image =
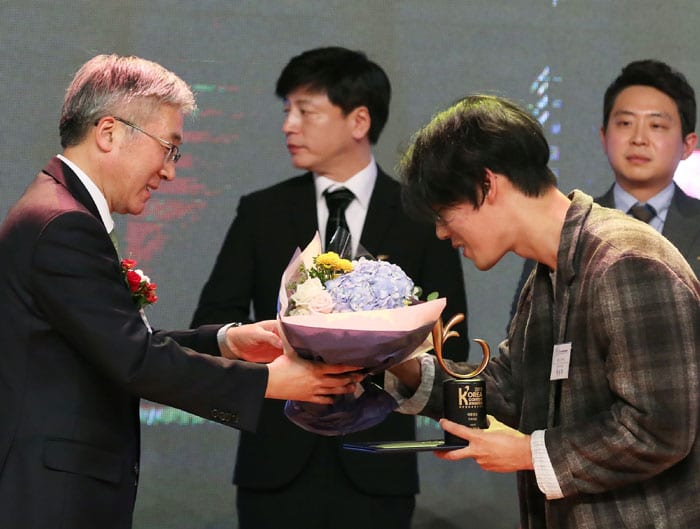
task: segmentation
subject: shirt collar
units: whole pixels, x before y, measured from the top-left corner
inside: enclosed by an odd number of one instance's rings
[[[646,203],[654,207],[657,215],[664,218],[672,200],[675,190],[675,185],[672,181],[668,186],[654,196],[649,199]],[[633,196],[627,192],[616,182],[613,189],[614,197],[614,201],[616,209],[626,212],[639,201]]]
[[[67,165],[74,172],[81,182],[86,188],[89,194],[96,206],[106,230],[109,234],[114,228],[114,221],[111,215],[106,199],[100,190],[85,172],[81,170],[78,166],[60,153],[57,157]]]
[[[369,164],[363,169],[344,182],[340,183],[324,176],[314,174],[314,179],[317,203],[323,197],[323,193],[329,189],[336,189],[342,187],[346,188],[353,192],[357,201],[365,210],[368,208],[373,189],[375,184],[378,172],[377,166],[374,157],[372,157]]]

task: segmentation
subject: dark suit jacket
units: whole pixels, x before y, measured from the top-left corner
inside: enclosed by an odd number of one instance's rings
[[[686,259],[697,276],[700,277],[700,200],[689,197],[680,187],[676,186],[663,228],[662,234],[675,245]],[[615,207],[614,200],[613,185],[605,194],[595,199],[597,203],[603,206],[613,208]]]
[[[700,200],[688,196],[680,187],[676,186],[663,228],[662,234],[679,249],[690,265],[696,275],[700,278]],[[525,260],[511,308],[511,319],[515,313],[521,291],[535,264],[533,260]],[[606,193],[594,199],[599,205],[615,209],[613,184]]]
[[[235,219],[224,242],[210,278],[204,288],[192,324],[248,319],[251,303],[256,319],[275,318],[280,278],[295,249],[305,247],[318,229],[313,176],[307,173],[241,198]],[[439,241],[435,236],[433,227],[410,220],[400,206],[400,184],[379,170],[360,242],[373,255],[386,255],[388,260],[399,265],[426,293],[437,291],[449,301],[444,316],[467,312],[460,258],[448,241]],[[285,418],[281,402],[266,401],[256,434],[243,434],[240,439],[234,482],[240,486],[261,490],[283,487],[293,480],[304,468],[319,436],[302,430]],[[415,435],[413,418],[392,413],[382,424],[363,432],[335,439],[341,464],[351,481],[363,492],[378,494],[412,494],[419,490],[415,456],[376,457],[342,450],[339,446],[349,438],[370,440],[411,439]],[[466,326],[461,326],[461,339],[448,344],[452,356],[464,358],[467,349]]]
[[[255,429],[267,381],[267,368],[193,352],[185,346],[218,355],[215,325],[193,331],[148,333],[121,273],[119,259],[93,202],[82,183],[67,166],[55,157],[34,181],[0,226],[0,334],[2,341],[0,365],[0,528],[129,529],[138,479],[139,445],[139,397],[174,406],[214,421],[241,428]]]

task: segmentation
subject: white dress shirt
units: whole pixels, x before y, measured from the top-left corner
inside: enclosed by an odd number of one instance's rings
[[[115,224],[110,212],[106,199],[102,192],[86,173],[75,164],[64,156],[60,154],[56,156],[70,167],[86,188],[97,208],[102,221],[108,234],[112,232]]]
[[[675,185],[672,181],[668,186],[645,202],[650,205],[655,209],[656,215],[647,223],[658,232],[662,233],[665,222],[675,190]],[[615,182],[613,190],[615,208],[624,212],[628,212],[630,208],[639,202],[636,198],[627,192]]]
[[[326,190],[333,191],[343,186],[354,193],[355,197],[345,210],[345,216],[351,236],[353,256],[357,255],[363,228],[378,172],[376,163],[373,156],[370,163],[363,169],[344,182],[338,182],[321,175],[314,174],[314,181],[316,196],[316,208],[318,219],[319,233],[322,241],[325,241],[325,231],[329,213],[324,194]]]

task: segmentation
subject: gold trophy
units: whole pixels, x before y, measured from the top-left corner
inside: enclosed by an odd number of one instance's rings
[[[439,364],[444,371],[453,378],[443,382],[444,413],[447,419],[472,428],[487,428],[486,407],[486,384],[484,379],[479,376],[486,367],[490,359],[490,348],[484,340],[474,339],[482,348],[483,357],[479,366],[471,372],[464,374],[457,373],[448,366],[443,357],[442,350],[444,342],[451,337],[458,336],[458,332],[451,329],[465,319],[463,314],[456,314],[445,326],[439,318],[432,331],[433,345]],[[455,446],[459,445],[464,446],[469,443],[465,440],[445,432],[444,437],[445,445]]]
[[[470,427],[487,428],[485,381],[479,377],[490,360],[490,348],[484,340],[474,339],[482,347],[483,357],[479,366],[468,374],[459,374],[450,369],[443,357],[442,351],[444,342],[451,337],[458,336],[458,332],[451,329],[465,319],[463,314],[456,314],[445,326],[439,317],[432,331],[433,345],[439,364],[450,377],[454,377],[443,382],[445,418]],[[369,441],[344,443],[342,447],[346,449],[379,454],[400,454],[424,451],[449,450],[459,448],[468,444],[466,440],[451,435],[445,432],[444,439],[386,441]]]

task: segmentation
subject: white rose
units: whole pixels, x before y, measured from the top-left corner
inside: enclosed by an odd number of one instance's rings
[[[322,313],[326,314],[332,312],[334,305],[333,299],[329,293],[325,290],[319,293],[310,301],[309,306],[310,310],[315,313]]]
[[[292,316],[303,315],[307,315],[311,314],[311,310],[304,306],[305,307],[297,307],[291,310],[290,309],[289,315]]]
[[[308,279],[304,282],[298,285],[295,292],[290,299],[298,306],[308,305],[313,298],[320,292],[324,291],[324,288],[319,279],[314,277]]]
[[[322,313],[331,313],[333,306],[333,301],[330,295],[324,288],[320,280],[314,277],[298,285],[296,291],[290,298],[293,302],[295,306],[291,314],[293,315],[306,314],[313,312]]]

